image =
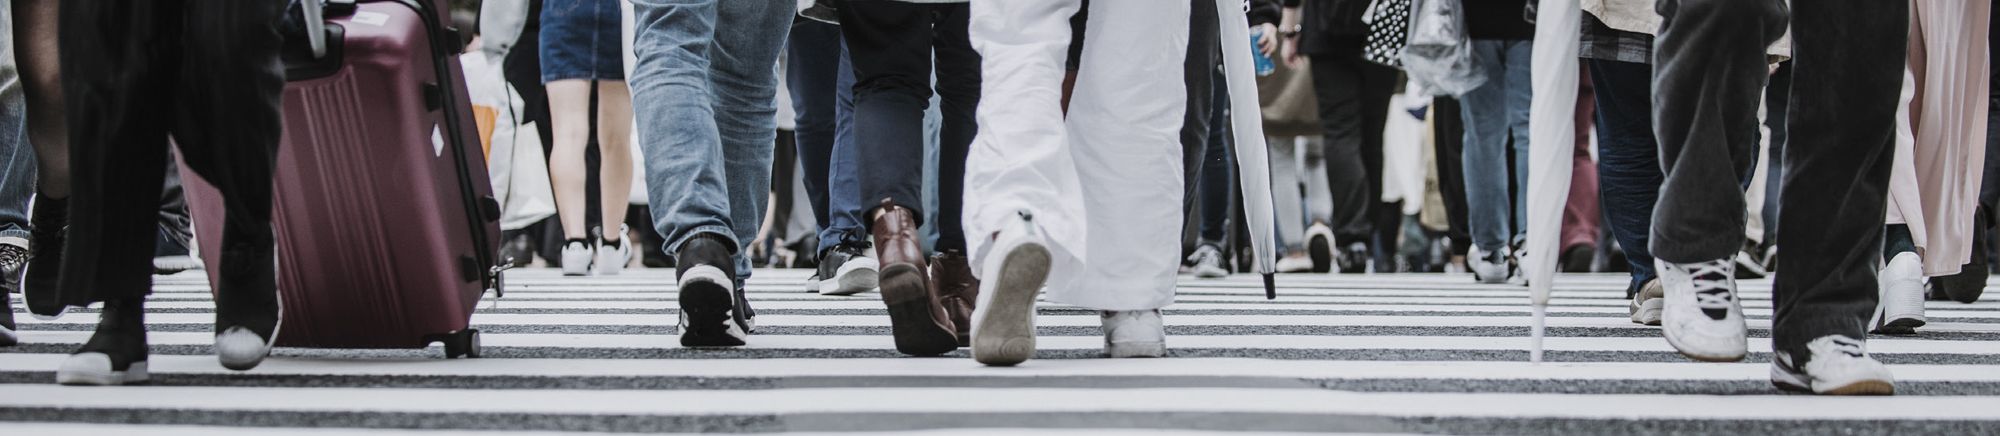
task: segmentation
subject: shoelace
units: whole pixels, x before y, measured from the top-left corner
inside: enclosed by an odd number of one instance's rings
[[[1853,357],[1857,358],[1866,357],[1865,344],[1859,341],[1850,338],[1842,337],[1833,337],[1829,342],[1833,345],[1831,350]]]
[[[1728,281],[1731,276],[1729,260],[1698,263],[1692,265],[1692,269],[1688,271],[1691,277],[1691,283],[1694,288],[1697,306],[1703,309],[1712,309],[1725,310],[1732,306],[1734,300],[1733,293]]]
[[[27,250],[13,245],[0,246],[0,269],[9,270],[15,270],[24,265],[28,256]]]

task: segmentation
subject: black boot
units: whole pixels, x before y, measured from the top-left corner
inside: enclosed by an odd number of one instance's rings
[[[32,207],[31,228],[31,250],[21,288],[29,311],[39,317],[51,319],[61,315],[66,308],[62,301],[58,287],[64,246],[66,241],[68,206],[67,199],[54,199],[38,195]]]

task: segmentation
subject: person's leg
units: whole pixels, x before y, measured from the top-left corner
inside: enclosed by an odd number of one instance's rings
[[[1389,106],[1394,93],[1401,88],[1398,83],[1399,72],[1393,68],[1357,59],[1356,63],[1359,74],[1359,106],[1362,131],[1361,159],[1367,178],[1367,200],[1365,204],[1369,233],[1367,241],[1376,271],[1393,272],[1396,268],[1395,256],[1403,222],[1400,202],[1382,202],[1383,190],[1385,185],[1383,163],[1384,128],[1387,121]]]
[[[1779,37],[1786,27],[1785,3],[1775,0],[1663,0],[1657,9],[1666,17],[1654,51],[1654,130],[1665,179],[1654,214],[1650,247],[1664,285],[1662,331],[1669,343],[1686,356],[1703,361],[1737,361],[1747,354],[1745,339],[1747,332],[1734,279],[1734,258],[1744,239],[1745,213],[1741,179],[1755,154],[1758,99],[1767,76],[1764,47]],[[1874,225],[1880,227],[1879,211]]]
[[[56,200],[68,199],[70,189],[69,150],[66,127],[62,76],[60,70],[61,60],[58,39],[60,0],[14,0],[13,5],[13,42],[27,104],[27,138],[34,148],[40,169],[37,173],[37,197]]]
[[[1513,193],[1507,229],[1510,243],[1525,236],[1526,229],[1526,191],[1528,184],[1530,140],[1529,131],[1530,110],[1532,98],[1532,40],[1508,40],[1502,43],[1501,62],[1504,66],[1505,94],[1505,123],[1506,133],[1501,137],[1512,139],[1508,142],[1512,149],[1511,184],[1517,188]]]
[[[0,303],[4,303],[6,310],[0,312],[0,345],[13,345],[18,341],[12,303],[13,294],[19,292],[29,252],[31,234],[28,212],[35,188],[35,159],[31,145],[27,143],[25,128],[26,105],[15,66],[15,57],[10,44],[0,44]],[[10,3],[0,2],[0,36],[13,37],[10,15]]]
[[[739,246],[737,260],[739,283],[750,276],[745,248],[757,233],[768,194],[772,149],[776,132],[775,124],[776,60],[786,44],[787,25],[794,14],[791,2],[776,0],[726,0],[717,5],[717,28],[729,31],[716,32],[710,54],[710,79],[712,83],[712,109],[723,152],[732,226]]]
[[[1812,390],[1822,393],[1889,393],[1889,372],[1864,354],[1865,325],[1877,302],[1876,265],[1880,249],[1898,89],[1891,85],[1902,74],[1908,31],[1908,2],[1898,1],[1867,1],[1834,5],[1803,1],[1792,6],[1795,61],[1790,124],[1795,145],[1786,155],[1787,176],[1781,200],[1783,232],[1778,235],[1787,257],[1775,283],[1772,343],[1778,368],[1802,372]]]
[[[917,229],[921,214],[925,138],[923,118],[931,96],[931,65],[933,8],[924,5],[882,0],[850,1],[839,9],[843,34],[856,67],[855,112],[856,146],[861,157],[859,193],[867,206],[865,218],[880,264],[881,295],[887,306],[897,350],[907,355],[937,355],[956,349],[955,330],[934,291]]]
[[[192,221],[186,206],[179,166],[170,155],[165,165],[165,175],[161,203],[158,213],[158,235],[153,262],[155,274],[170,274],[201,267],[200,261],[192,256],[190,248],[193,242]]]
[[[1472,57],[1489,75],[1489,81],[1459,97],[1463,132],[1461,167],[1467,205],[1467,216],[1471,238],[1478,255],[1467,260],[1478,280],[1495,284],[1504,281],[1509,274],[1505,258],[1511,234],[1512,198],[1509,188],[1510,170],[1507,161],[1509,83],[1506,79],[1504,57],[1507,41],[1491,40],[1473,40]]]
[[[963,223],[967,154],[978,130],[976,116],[981,90],[981,54],[975,50],[968,36],[970,9],[967,5],[937,6],[937,18],[933,25],[933,51],[940,119],[936,191],[938,207],[935,216],[938,238],[934,246],[937,253],[931,260],[933,277],[938,284],[942,301],[956,328],[961,345],[969,345],[972,314],[980,283],[972,275]]]
[[[1193,206],[1202,186],[1199,181],[1212,145],[1210,141],[1211,132],[1222,127],[1213,121],[1216,113],[1217,60],[1219,45],[1219,30],[1214,8],[1195,8],[1190,11],[1188,40],[1186,44],[1186,53],[1182,60],[1186,106],[1180,130],[1180,141],[1183,160],[1183,180],[1187,181],[1183,194],[1184,205]],[[1190,0],[1189,4],[1203,4],[1207,0]]]
[[[1282,245],[1281,254],[1290,255],[1304,254],[1305,234],[1304,227],[1307,219],[1301,206],[1306,199],[1301,192],[1301,176],[1298,151],[1301,146],[1294,138],[1269,138],[1269,164],[1278,238]]]
[[[966,157],[965,198],[978,200],[966,205],[963,221],[975,274],[981,279],[970,352],[976,361],[990,365],[1014,365],[1034,356],[1036,296],[1045,282],[1068,285],[1085,253],[1084,203],[1076,188],[1081,185],[1064,123],[1062,88],[1066,51],[1072,39],[1069,19],[1080,9],[1077,0],[971,1],[968,37],[982,58],[980,104],[975,108],[979,130]]]
[[[277,331],[279,308],[274,257],[276,250],[272,217],[274,164],[283,130],[281,99],[286,81],[279,55],[282,41],[278,29],[286,6],[272,2],[253,6],[189,1],[180,38],[186,43],[178,78],[171,86],[177,106],[171,131],[192,171],[215,185],[223,196],[225,209],[222,237],[220,269],[221,282],[216,283],[216,351],[224,367],[244,371],[257,365],[268,352]]]
[[[1182,70],[1188,42],[1188,27],[1158,24],[1188,22],[1190,2],[1162,2],[1146,0],[1093,0],[1091,17],[1067,121],[1087,216],[1087,254],[1081,278],[1067,286],[1051,286],[1050,300],[1104,311],[1102,321],[1107,354],[1112,357],[1162,357],[1165,353],[1165,333],[1158,309],[1173,302],[1176,282],[1183,215],[1184,159],[1179,143],[1180,121],[1187,106],[1184,78],[1173,73]]]
[[[1599,203],[1597,165],[1590,152],[1590,126],[1595,117],[1595,98],[1587,65],[1580,70],[1579,91],[1575,109],[1575,129],[1571,184],[1565,208],[1560,246],[1565,272],[1588,272],[1592,260],[1594,260],[1602,213]]]
[[[1218,82],[1212,87],[1209,132],[1197,180],[1201,207],[1199,214],[1198,237],[1202,243],[1220,245],[1226,236],[1228,221],[1236,187],[1233,152],[1234,146],[1231,142],[1232,129],[1228,125],[1228,100],[1227,87]]]
[[[1758,100],[1768,77],[1764,51],[1753,43],[1773,40],[1784,31],[1783,6],[1762,1],[1733,4],[1713,0],[1663,1],[1660,8],[1667,20],[1655,49],[1653,88],[1657,96],[1653,112],[1665,180],[1654,215],[1650,252],[1657,258],[1668,263],[1687,264],[1731,258],[1742,246],[1745,218],[1741,180],[1755,156]]]
[[[1635,292],[1645,283],[1654,279],[1654,260],[1649,250],[1653,211],[1664,176],[1660,170],[1658,148],[1652,125],[1651,66],[1644,64],[1592,59],[1590,63],[1596,99],[1596,125],[1599,139],[1597,173],[1601,184],[1599,193],[1607,226],[1625,252],[1632,279],[1628,294]]]
[[[841,54],[840,29],[837,25],[799,17],[792,25],[787,52],[786,79],[795,115],[795,141],[802,171],[800,176],[819,230],[828,228],[828,180],[836,128],[835,106]]]
[[[623,242],[627,234],[620,218],[625,217],[630,206],[634,164],[631,140],[632,110],[629,89],[623,80],[600,80],[595,83],[598,94],[597,119],[597,141],[600,152],[600,187],[601,216],[611,218],[603,220],[602,239],[603,250],[596,264],[601,274],[615,274],[630,260],[633,249]]]
[[[822,251],[840,246],[855,253],[863,252],[868,245],[864,213],[869,207],[860,194],[860,167],[862,159],[860,154],[855,124],[855,101],[853,92],[856,82],[850,51],[843,37],[840,43],[840,56],[835,79],[835,135],[829,163],[829,226],[821,234]]]
[[[1781,186],[1784,175],[1784,154],[1789,137],[1788,124],[1792,68],[1792,63],[1787,61],[1780,64],[1778,68],[1771,76],[1764,92],[1765,110],[1765,128],[1770,132],[1767,156],[1763,163],[1766,167],[1764,201],[1761,212],[1764,226],[1763,243],[1764,254],[1771,254],[1770,249],[1775,247],[1781,212],[1780,208]],[[1770,266],[1774,260],[1766,258],[1765,263]]]
[[[585,150],[589,141],[590,96],[592,81],[585,79],[565,79],[545,83],[551,114],[553,135],[556,142],[550,145],[551,151],[548,167],[564,237],[570,244],[586,243],[588,224],[585,218],[587,205],[585,187],[586,179]],[[583,264],[576,271],[585,271]],[[581,258],[586,265],[589,258]],[[570,259],[565,259],[565,265],[569,265]]]
[[[1432,119],[1433,137],[1440,194],[1443,200],[1449,225],[1448,236],[1452,240],[1451,255],[1463,256],[1471,244],[1465,177],[1463,165],[1464,126],[1460,100],[1449,97],[1435,97],[1429,115]]]
[[[1321,56],[1311,57],[1311,69],[1321,125],[1325,138],[1328,173],[1335,206],[1332,226],[1339,245],[1350,246],[1358,243],[1365,247],[1372,237],[1372,222],[1368,213],[1379,200],[1379,195],[1371,197],[1366,155],[1366,128],[1360,71],[1362,60]],[[1363,272],[1366,264],[1365,252],[1358,255],[1351,252],[1342,252],[1340,263],[1342,272]]]

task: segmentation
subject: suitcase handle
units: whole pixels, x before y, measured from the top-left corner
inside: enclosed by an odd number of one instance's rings
[[[321,0],[302,0],[300,3],[306,30],[306,38],[312,54],[316,60],[327,54],[323,5]]]

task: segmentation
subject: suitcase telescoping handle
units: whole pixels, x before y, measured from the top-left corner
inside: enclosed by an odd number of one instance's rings
[[[322,0],[300,0],[301,9],[304,16],[303,24],[306,29],[306,38],[312,54],[315,59],[325,56],[327,49],[327,44],[325,32],[324,13]]]

